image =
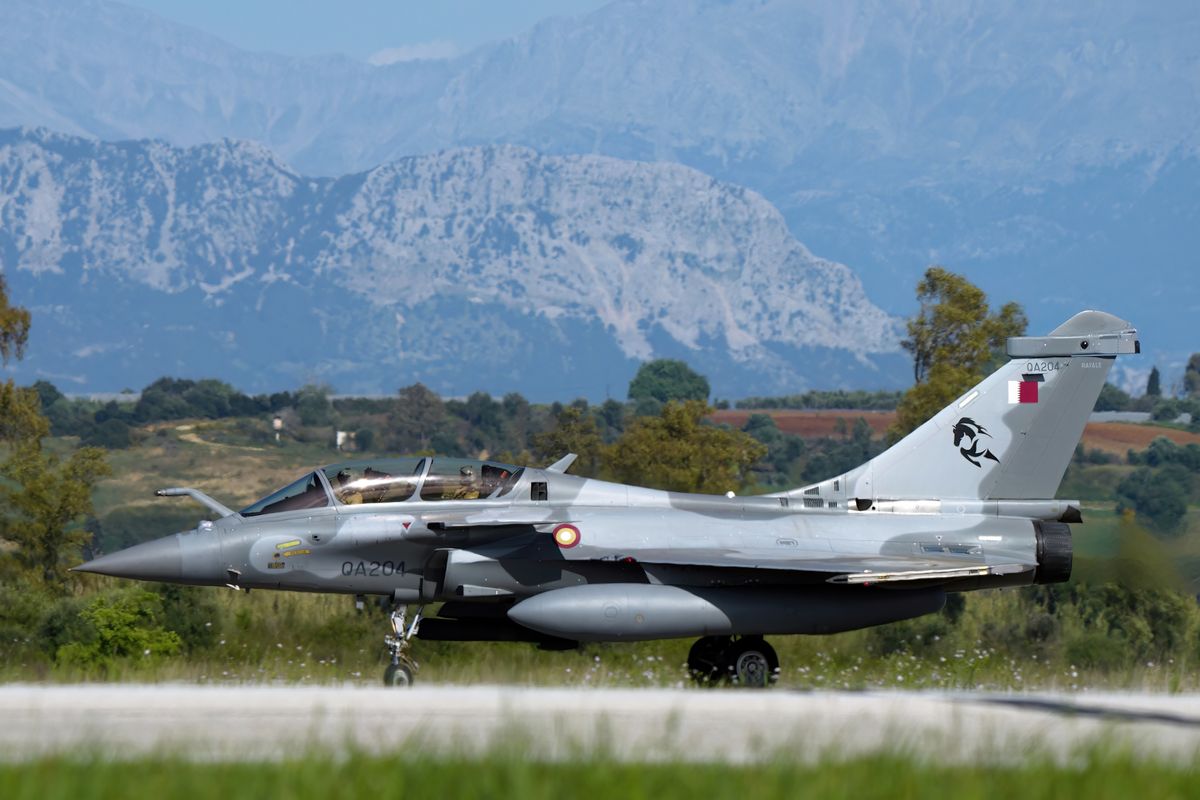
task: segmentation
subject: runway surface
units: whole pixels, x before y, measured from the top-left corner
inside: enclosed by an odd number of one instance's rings
[[[121,685],[0,686],[0,759],[20,760],[51,754],[128,758],[159,753],[198,759],[275,759],[351,751],[474,755],[495,751],[529,757],[560,759],[602,753],[618,759],[651,761],[675,759],[742,763],[775,758],[804,759],[892,751],[945,763],[1008,762],[1033,757],[1065,762],[1081,751],[1099,745],[1127,749],[1137,756],[1192,763],[1200,756],[1200,695],[1092,694],[993,694],[922,692],[815,692],[720,690],[527,688],[486,686],[424,686],[412,689],[348,687]]]

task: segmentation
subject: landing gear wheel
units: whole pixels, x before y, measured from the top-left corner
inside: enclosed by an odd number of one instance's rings
[[[779,659],[774,649],[761,636],[741,637],[725,648],[723,661],[725,674],[733,685],[750,688],[766,688],[777,681],[779,670]]]
[[[383,681],[385,686],[392,687],[408,687],[412,685],[413,681],[413,674],[409,667],[403,664],[391,664],[385,669]]]
[[[410,640],[417,632],[423,616],[423,607],[419,608],[411,623],[406,626],[406,606],[398,606],[391,614],[390,621],[393,632],[384,637],[385,643],[390,659],[390,663],[384,672],[384,685],[391,687],[408,687],[412,685],[414,673],[418,670],[418,665],[409,654]]]
[[[729,636],[707,636],[696,641],[690,649],[687,661],[688,672],[693,681],[701,685],[709,685],[721,679],[724,671],[723,660],[723,652],[732,644]]]

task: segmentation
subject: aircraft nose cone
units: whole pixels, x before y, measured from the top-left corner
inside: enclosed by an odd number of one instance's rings
[[[150,581],[178,581],[182,574],[181,548],[178,534],[139,544],[112,554],[105,555],[74,568],[76,571],[96,573],[116,577]]]

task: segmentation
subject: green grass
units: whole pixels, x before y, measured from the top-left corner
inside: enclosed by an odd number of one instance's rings
[[[1028,641],[1023,628],[1011,621],[1023,615],[1018,589],[973,594],[953,630],[931,617],[882,628],[827,636],[770,636],[782,661],[779,686],[794,689],[972,689],[1000,691],[1106,689],[1136,689],[1167,692],[1198,690],[1200,682],[1194,659],[1165,660],[1095,668],[1070,663],[1051,645]],[[358,613],[347,596],[275,592],[240,593],[215,588],[187,590],[193,604],[212,610],[212,640],[189,655],[154,661],[125,658],[103,671],[89,671],[53,662],[45,652],[28,649],[0,662],[0,681],[127,681],[209,683],[377,684],[387,661],[381,638],[387,629],[386,616],[374,607]],[[416,639],[412,651],[421,668],[416,679],[422,683],[632,687],[690,687],[684,666],[691,639],[622,644],[588,644],[575,651],[545,652],[530,644],[433,642]]]
[[[561,800],[565,798],[628,798],[632,800],[676,798],[745,798],[850,797],[860,800],[875,798],[1018,798],[1025,800],[1077,797],[1097,799],[1139,797],[1166,800],[1200,796],[1200,770],[1193,766],[1138,761],[1095,752],[1066,767],[1042,763],[990,766],[927,763],[899,756],[878,756],[803,764],[784,759],[748,766],[700,764],[620,764],[602,758],[562,763],[549,763],[498,754],[478,760],[415,758],[355,755],[345,759],[316,755],[282,763],[194,763],[172,759],[142,759],[121,762],[54,758],[22,764],[0,765],[0,793],[8,800],[64,800],[136,797],[207,798],[234,800],[241,798],[446,798],[518,798],[522,800]]]

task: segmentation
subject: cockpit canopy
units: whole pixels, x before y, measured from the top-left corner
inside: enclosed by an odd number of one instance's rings
[[[238,512],[243,518],[287,511],[319,508],[329,505],[329,497],[326,489],[316,473],[312,473],[265,497]]]
[[[322,470],[338,502],[351,505],[365,503],[402,502],[412,497],[421,479],[427,459],[411,458],[355,461],[329,465]]]
[[[312,509],[334,505],[355,505],[373,503],[395,503],[418,499],[426,501],[445,500],[469,500],[501,497],[509,493],[517,483],[523,468],[492,461],[435,457],[431,458],[369,459],[333,464],[316,471],[252,504],[238,513],[245,517],[295,510]]]

